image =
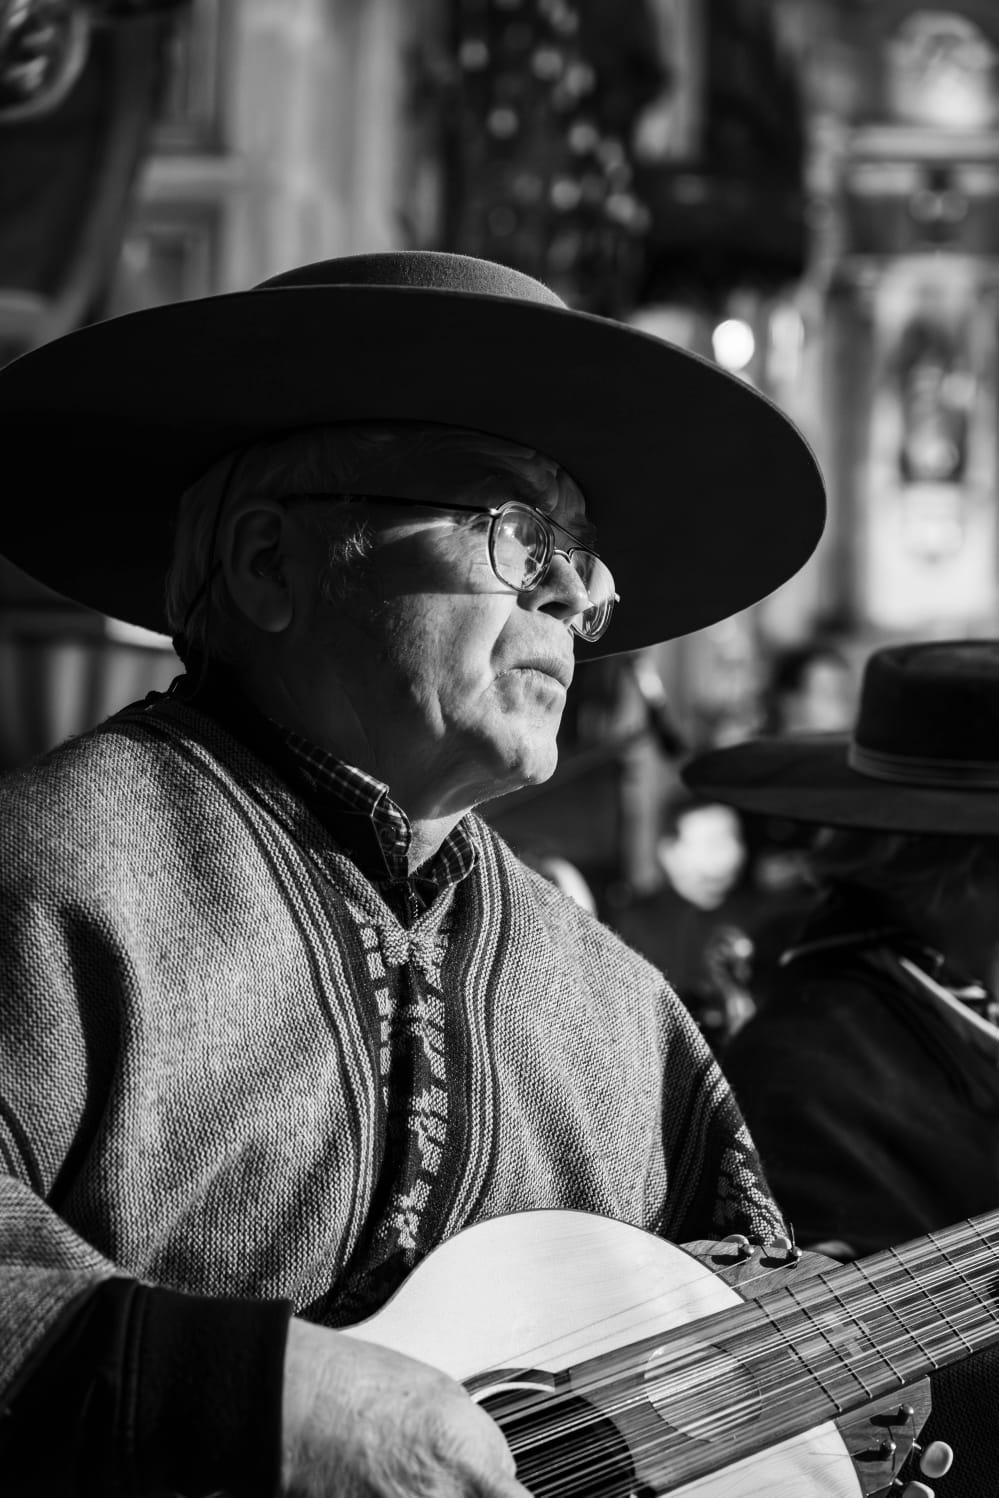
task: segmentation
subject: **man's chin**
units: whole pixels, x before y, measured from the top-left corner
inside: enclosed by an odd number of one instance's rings
[[[558,762],[558,747],[553,735],[548,743],[533,740],[530,744],[522,744],[497,754],[494,778],[479,800],[486,801],[501,797],[531,786],[544,784],[554,775]]]
[[[534,756],[529,768],[525,769],[524,785],[540,785],[551,779],[554,774],[558,764],[558,749],[556,744],[552,744],[550,750],[542,756]]]

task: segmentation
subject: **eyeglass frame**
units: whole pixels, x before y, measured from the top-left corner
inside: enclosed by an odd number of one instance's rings
[[[582,552],[594,558],[605,567],[613,585],[613,574],[604,559],[591,547],[585,545],[567,528],[526,501],[513,498],[497,506],[474,506],[380,494],[332,491],[300,491],[281,496],[282,501],[322,499],[382,503],[469,514],[489,515],[491,522],[487,548],[491,568],[496,579],[516,592],[532,593],[543,584],[555,556],[563,556],[571,567],[573,554]],[[494,538],[497,519],[512,508],[526,511],[540,524],[548,539],[547,555],[534,582],[517,587],[501,576],[494,560]],[[586,635],[571,621],[569,627],[571,632],[588,643],[595,643],[604,637],[610,624],[615,604],[620,602],[620,595],[615,589],[607,603],[607,617],[598,635]],[[558,530],[580,544],[567,550],[555,545],[554,530]],[[590,607],[602,607],[591,600]],[[581,583],[584,579],[572,568]]]

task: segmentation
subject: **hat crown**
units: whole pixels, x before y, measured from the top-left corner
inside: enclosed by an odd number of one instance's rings
[[[566,305],[559,296],[533,277],[495,262],[459,254],[431,251],[398,251],[363,254],[330,259],[295,268],[267,279],[253,289],[260,290],[306,286],[371,286],[455,292],[516,298],[564,309]]]
[[[883,649],[872,654],[865,669],[854,742],[857,749],[904,760],[952,762],[957,770],[963,765],[995,764],[999,772],[999,640],[963,640],[912,644]]]

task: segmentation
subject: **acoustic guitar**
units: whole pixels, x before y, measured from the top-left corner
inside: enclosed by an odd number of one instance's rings
[[[460,1381],[499,1421],[517,1459],[518,1475],[537,1498],[647,1498],[666,1493],[699,1498],[852,1498],[889,1489],[929,1411],[928,1373],[999,1340],[999,1213],[992,1213],[856,1263],[797,1266],[783,1250],[746,1252],[732,1243],[677,1247],[632,1226],[573,1211],[532,1211],[494,1219],[463,1230],[431,1252],[379,1313],[348,1331],[438,1366]]]

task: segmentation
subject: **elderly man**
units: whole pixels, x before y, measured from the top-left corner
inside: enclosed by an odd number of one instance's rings
[[[245,293],[155,310],[82,330],[0,372],[0,406],[10,492],[22,496],[0,533],[4,553],[52,586],[111,615],[173,632],[187,675],[3,783],[0,1006],[0,1382],[5,1491],[86,1494],[518,1494],[512,1457],[492,1420],[449,1378],[422,1362],[337,1331],[380,1308],[422,1258],[464,1226],[524,1209],[569,1208],[616,1218],[670,1238],[772,1235],[781,1225],[732,1099],[687,1015],[660,974],[513,856],[472,810],[491,797],[550,776],[575,650],[631,649],[719,618],[770,590],[804,560],[821,528],[821,484],[804,442],[764,399],[695,358],[623,326],[569,311],[543,286],[494,265],[432,253],[325,261]]]

